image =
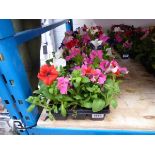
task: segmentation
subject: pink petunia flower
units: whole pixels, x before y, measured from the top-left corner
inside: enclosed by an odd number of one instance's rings
[[[103,57],[103,51],[101,50],[92,50],[92,53],[91,51],[90,55],[91,60],[94,60],[96,57],[100,59],[101,61]]]
[[[82,38],[84,45],[86,42],[86,44],[90,42],[91,39],[89,35],[87,33],[83,35]]]
[[[105,71],[105,73],[110,73],[111,72],[118,76],[121,74],[128,74],[128,72],[127,68],[123,67],[120,67],[118,63],[116,62],[118,61],[112,60],[109,65],[108,67]]]
[[[83,65],[82,65],[81,70],[82,72],[82,76],[89,75],[93,74],[94,70],[94,68],[93,70],[91,66]]]
[[[140,39],[141,40],[145,39],[149,34],[150,32],[148,28],[144,28],[143,27],[142,32],[146,32],[144,34]]]
[[[65,57],[66,61],[72,60],[71,59],[73,58],[79,54],[80,54],[80,49],[78,48],[73,47],[72,49],[71,47],[70,54],[69,56],[66,56],[66,59]]]
[[[118,61],[112,60],[109,65],[105,71],[105,73],[111,73],[109,72],[116,73],[118,70],[119,66],[117,62]]]
[[[117,34],[116,33],[115,38],[118,43],[122,42],[122,40],[123,40],[119,34]]]
[[[107,60],[103,60],[100,64],[100,69],[101,67],[102,71],[105,71],[109,65],[109,61]]]
[[[69,79],[64,77],[60,77],[56,79],[58,80],[57,86],[58,90],[59,89],[61,94],[67,94],[68,87],[69,81]]]
[[[119,67],[119,70],[121,74],[128,74],[129,71],[128,71],[126,67]]]
[[[106,80],[106,75],[103,74],[100,69],[96,69],[92,74],[90,79],[92,82],[96,82],[102,85],[102,83],[103,85]]]
[[[123,47],[128,48],[128,49],[131,48],[132,44],[132,43],[127,40],[124,44],[123,42]]]

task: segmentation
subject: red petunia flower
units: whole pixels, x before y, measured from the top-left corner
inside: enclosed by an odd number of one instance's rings
[[[82,70],[82,74],[83,76],[88,75],[94,74],[95,72],[95,70],[90,66],[84,65],[83,64],[81,68]]]
[[[118,77],[119,77],[121,73],[120,72],[118,68],[117,72],[113,73]]]
[[[76,39],[74,39],[65,44],[68,49],[72,49],[71,48],[79,45],[79,41]]]
[[[40,69],[40,72],[39,72],[37,77],[45,83],[43,84],[50,85],[54,82],[53,81],[58,77],[58,72],[55,68],[54,65],[50,65],[52,66],[45,64],[47,65],[43,65]]]

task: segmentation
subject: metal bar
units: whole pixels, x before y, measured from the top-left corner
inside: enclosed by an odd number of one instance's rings
[[[36,135],[155,135],[155,131],[150,131],[134,130],[105,130],[89,129],[72,128],[48,128],[38,127],[38,126],[28,130],[29,134]]]
[[[17,41],[13,38],[15,37],[8,37],[4,39],[1,39],[0,42],[0,52],[2,59],[1,57],[0,65],[1,73],[5,76],[5,80],[7,84],[6,86],[13,98],[15,104],[22,118],[23,122],[26,127],[35,125],[39,117],[39,113],[37,108],[35,108],[33,112],[27,112],[27,109],[29,105],[29,103],[24,100],[29,97],[32,93],[32,92],[24,66],[20,57],[16,42]],[[12,27],[10,24],[6,24],[7,30],[12,29]],[[0,29],[0,31],[3,31],[3,29]]]
[[[15,34],[12,24],[11,20],[5,19],[4,20],[0,20],[0,31],[1,29],[0,34],[0,39],[3,39],[7,37],[13,36]],[[10,27],[8,30],[8,26]],[[7,26],[5,25],[9,25]]]
[[[7,110],[8,110],[10,117],[16,120],[16,119],[21,120],[22,120],[21,116],[20,115],[16,108],[16,106],[12,97],[9,92],[9,91],[6,86],[8,84],[4,81],[3,77],[4,79],[3,75],[4,76],[1,72],[0,70],[0,89],[1,87],[0,92],[0,96],[2,100],[2,102]],[[23,135],[27,135],[29,133],[25,130],[18,130],[19,133]]]
[[[66,22],[66,31],[73,31],[73,21],[74,20],[70,19]]]
[[[15,39],[17,43],[17,45],[19,45],[34,38],[39,36],[44,33],[57,27],[65,23],[66,23],[67,20],[64,20],[57,22],[53,24],[49,25],[45,27],[42,27],[34,29],[26,30],[27,31],[20,32],[14,35]]]

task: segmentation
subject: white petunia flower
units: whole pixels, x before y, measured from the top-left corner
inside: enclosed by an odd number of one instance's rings
[[[65,67],[66,65],[66,60],[62,58],[58,59],[55,59],[54,57],[53,62],[54,66],[60,68],[60,66]]]
[[[111,48],[107,48],[106,51],[107,51],[107,55],[111,56],[112,55],[112,51]]]
[[[97,33],[98,31],[98,29],[92,30],[94,29],[90,29],[91,34],[93,35]]]
[[[55,53],[55,58],[58,59],[62,57],[63,55],[63,50],[61,49],[56,52]]]
[[[115,27],[114,30],[114,32],[123,32],[125,31],[120,29],[122,28],[119,27]]]
[[[114,58],[114,55],[112,53],[112,49],[111,48],[107,48],[106,51],[108,52],[105,54],[111,57]]]
[[[113,67],[111,63],[107,69],[106,69],[105,73],[110,73],[108,72],[116,73],[119,68],[119,66]]]
[[[94,45],[94,46],[96,50],[98,46],[102,44],[102,41],[101,41],[97,39],[94,40],[90,42]]]

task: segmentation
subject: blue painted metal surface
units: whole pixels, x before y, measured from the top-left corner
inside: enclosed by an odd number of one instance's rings
[[[5,19],[7,20],[0,20],[0,39],[6,38],[7,37],[15,35],[14,34],[14,29],[13,29],[11,20]],[[10,27],[8,30],[8,25]]]
[[[18,109],[19,113],[20,113],[23,120],[23,123],[27,126],[32,126],[37,123],[35,122],[37,121],[39,116],[37,107],[33,112],[30,113],[26,111],[29,105],[25,100],[27,98],[32,94],[31,88],[28,80],[24,66],[20,57],[18,49],[16,43],[16,41],[13,36],[12,36],[0,40],[0,54],[2,54],[4,58],[4,60],[2,61],[0,61],[0,66],[1,72],[6,78],[7,84],[6,86],[10,93],[10,94],[14,96],[16,106]],[[8,26],[6,23],[7,30],[12,29],[12,25],[8,24]],[[2,23],[4,21],[5,24],[5,20],[1,20],[0,22]],[[0,31],[3,31],[2,28]]]
[[[23,121],[20,115],[20,114],[16,108],[16,104],[15,104],[14,100],[10,94],[10,93],[6,85],[8,84],[4,81],[4,80],[1,71],[0,72],[0,97],[2,98],[2,102],[9,112],[9,113],[11,117],[11,118],[19,120],[22,120]],[[21,132],[19,130],[18,132],[23,135],[27,135],[28,133],[26,130]]]
[[[39,127],[35,127],[33,128],[29,130],[28,129],[29,134],[40,135],[155,135],[155,131],[150,131],[134,130],[106,130],[90,129],[73,128],[45,128]]]
[[[31,39],[35,38],[35,37],[39,36],[44,33],[57,27],[65,23],[66,23],[67,20],[64,20],[57,22],[53,24],[49,25],[48,26],[34,29],[26,30],[27,31],[20,32],[16,34],[14,35],[16,36],[14,36],[18,45],[30,40]]]
[[[67,21],[66,24],[66,31],[73,31],[73,20],[71,19]]]

